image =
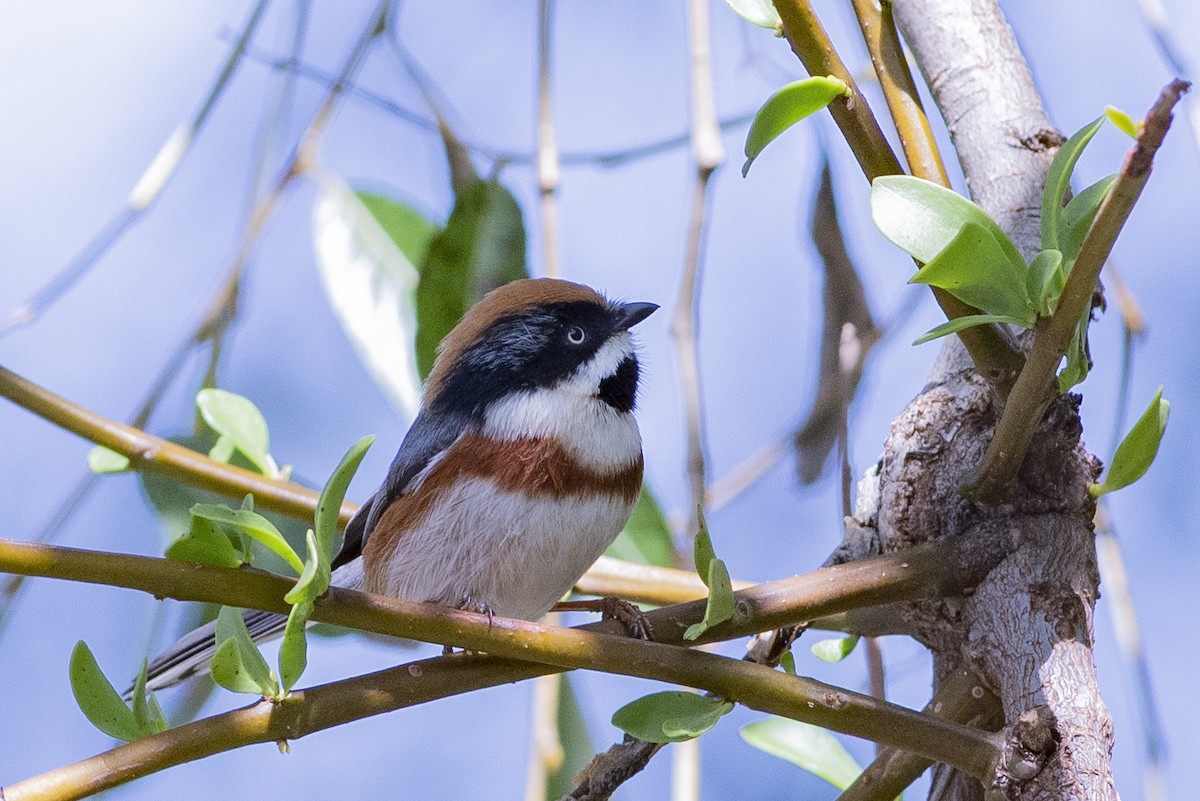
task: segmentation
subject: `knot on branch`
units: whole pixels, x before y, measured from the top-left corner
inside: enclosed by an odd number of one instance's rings
[[[1020,787],[1035,778],[1057,750],[1061,737],[1057,728],[1055,716],[1048,706],[1043,705],[1024,711],[1018,719],[1007,742],[997,769],[996,784],[1010,799],[1020,797]]]

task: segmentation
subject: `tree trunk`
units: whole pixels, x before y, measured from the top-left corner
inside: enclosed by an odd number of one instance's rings
[[[1046,413],[1010,498],[993,508],[965,500],[958,490],[979,464],[998,418],[997,404],[987,383],[975,373],[956,339],[943,349],[927,387],[894,422],[877,476],[878,507],[868,514],[886,550],[899,550],[939,536],[974,538],[1002,533],[1015,549],[968,598],[923,602],[906,610],[919,637],[934,651],[935,684],[966,660],[1002,699],[1008,759],[997,771],[997,788],[1022,799],[1117,799],[1111,776],[1112,723],[1099,693],[1092,652],[1093,611],[1098,591],[1092,524],[1094,505],[1086,486],[1097,477],[1100,463],[1081,446],[1077,397],[1060,397]],[[947,125],[972,196],[1004,228],[1028,260],[1039,248],[1039,208],[1045,174],[1062,137],[1048,119],[1011,30],[991,0],[896,0],[894,13]],[[932,798],[981,799],[980,785],[943,767],[936,772]]]

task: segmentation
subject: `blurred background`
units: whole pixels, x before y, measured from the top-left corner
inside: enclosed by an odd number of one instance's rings
[[[370,3],[277,0],[269,5],[241,62],[159,202],[38,320],[0,338],[0,364],[76,402],[118,420],[134,414],[158,373],[211,304],[245,229],[261,152],[273,181],[372,11]],[[867,184],[826,114],[781,136],[742,178],[743,123],[725,128],[726,161],[713,178],[699,317],[710,476],[724,477],[765,446],[787,441],[812,402],[820,339],[822,274],[806,229],[825,143],[845,230],[877,322],[900,321],[871,356],[851,418],[851,460],[856,476],[878,458],[890,421],[921,387],[938,347],[907,344],[940,320],[926,289],[905,286],[912,262],[877,235],[866,211]],[[0,5],[0,317],[26,301],[108,225],[170,132],[198,110],[254,6],[245,0],[196,4],[114,1]],[[621,298],[658,302],[666,308],[639,327],[646,375],[640,408],[649,483],[669,514],[687,508],[682,397],[668,323],[679,283],[694,167],[686,144],[689,104],[684,4],[615,2],[554,4],[553,111],[563,160],[559,233],[565,275]],[[1195,602],[1200,496],[1186,489],[1200,442],[1194,299],[1199,238],[1197,133],[1180,114],[1113,258],[1147,317],[1147,334],[1137,340],[1126,427],[1163,383],[1174,412],[1157,462],[1144,481],[1111,497],[1110,511],[1123,545],[1161,725],[1117,650],[1108,596],[1097,606],[1096,633],[1100,681],[1116,725],[1115,776],[1124,799],[1142,799],[1147,749],[1165,748],[1164,787],[1178,799],[1200,784],[1200,763],[1187,757],[1195,744],[1197,648],[1186,627]],[[251,397],[270,423],[272,453],[309,483],[320,483],[358,436],[378,435],[348,495],[362,500],[385,473],[406,425],[359,360],[325,295],[314,255],[315,182],[301,178],[286,190],[250,255],[239,316],[216,371],[220,387]],[[373,718],[296,741],[287,757],[266,745],[237,750],[146,778],[113,792],[121,798],[520,797],[527,766],[530,686],[518,684]],[[134,592],[37,580],[26,585],[0,619],[0,786],[91,755],[113,744],[84,720],[70,693],[66,665],[76,640],[86,640],[109,675],[123,678],[176,634],[185,613]],[[534,170],[538,6],[531,2],[438,3],[412,0],[400,7],[399,38],[429,78],[448,121],[460,137],[487,150],[474,153],[478,171],[492,173],[491,152],[515,156],[497,174],[524,209],[530,272],[545,273]],[[1140,118],[1173,72],[1134,0],[1003,3],[1056,125],[1070,134],[1113,104]],[[381,44],[369,51],[352,92],[338,106],[318,149],[320,167],[354,186],[402,198],[442,224],[454,202],[442,147],[420,88],[392,51]],[[837,471],[802,489],[789,448],[763,477],[710,517],[713,540],[735,577],[762,580],[809,571],[841,540]],[[0,403],[2,538],[32,538],[84,476],[89,444],[7,403]],[[714,2],[711,9],[717,111],[722,119],[745,118],[776,88],[805,74],[785,43]],[[834,798],[830,785],[742,743],[737,729],[763,716],[739,708],[700,741],[703,798]],[[161,555],[164,531],[133,475],[110,476],[53,534],[60,545]],[[1123,330],[1112,310],[1091,331],[1096,370],[1082,387],[1086,443],[1102,458],[1112,454]],[[352,636],[314,641],[304,685],[332,680],[437,652]],[[622,676],[578,675],[574,684],[596,747],[621,739],[608,720],[614,708],[658,687]],[[181,368],[147,427],[163,436],[190,433],[208,356],[198,352]],[[912,641],[884,640],[889,697],[918,708],[929,698],[928,658]],[[883,109],[848,5],[818,1],[816,9],[877,110]],[[861,651],[835,666],[815,660],[802,640],[796,655],[800,673],[864,691],[867,671]],[[1200,64],[1200,4],[1163,0],[1179,57]],[[1081,186],[1116,170],[1129,141],[1110,128],[1098,136],[1076,171]],[[666,798],[671,760],[662,756],[621,791],[624,798]],[[290,101],[277,105],[300,8],[310,15]],[[680,142],[610,166],[595,157],[675,138]],[[219,691],[204,704],[203,715],[241,706],[246,698]],[[846,741],[864,764],[871,744]]]

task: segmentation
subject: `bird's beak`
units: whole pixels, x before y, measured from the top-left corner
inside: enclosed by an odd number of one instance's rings
[[[659,308],[657,304],[642,302],[619,304],[615,309],[616,325],[617,330],[626,330],[642,321]]]

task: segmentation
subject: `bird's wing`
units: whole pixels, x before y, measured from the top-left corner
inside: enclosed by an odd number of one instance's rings
[[[393,501],[405,494],[413,480],[437,455],[445,450],[463,434],[469,423],[468,417],[440,415],[435,419],[422,411],[409,429],[383,483],[363,504],[347,524],[342,547],[331,564],[335,569],[359,557],[377,521]]]

